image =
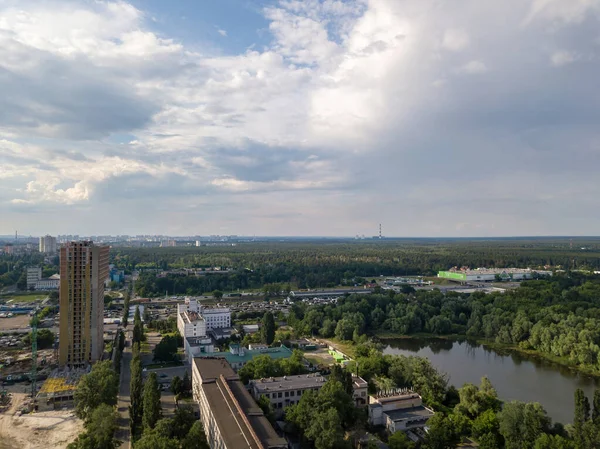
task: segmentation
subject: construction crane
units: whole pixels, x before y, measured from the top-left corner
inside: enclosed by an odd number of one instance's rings
[[[32,363],[30,375],[31,385],[31,396],[33,400],[36,396],[37,390],[37,332],[38,318],[37,314],[38,310],[36,307],[31,322],[32,333],[31,337],[32,345]]]

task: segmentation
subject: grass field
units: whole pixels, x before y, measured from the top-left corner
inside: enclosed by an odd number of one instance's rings
[[[9,300],[13,303],[19,303],[34,302],[37,300],[41,300],[45,299],[48,295],[44,293],[33,293],[35,294],[15,295],[0,297],[0,299]]]

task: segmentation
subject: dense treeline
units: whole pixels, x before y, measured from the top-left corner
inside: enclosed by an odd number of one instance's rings
[[[13,255],[6,254],[0,255],[0,289],[6,286],[17,285],[19,289],[25,290],[27,281],[26,270],[27,266],[42,266],[42,277],[48,277],[58,272],[58,256],[54,257],[51,264],[44,264],[44,255],[37,253]]]
[[[306,306],[295,303],[290,318],[290,322],[298,334],[315,334],[347,340],[359,341],[362,334],[388,333],[403,335],[426,333],[441,335],[456,334],[470,337],[487,339],[503,344],[514,345],[563,359],[571,364],[594,371],[600,371],[600,278],[576,273],[570,273],[544,280],[523,282],[520,288],[502,293],[462,295],[452,292],[444,294],[438,290],[417,292],[406,294],[390,294],[356,295],[341,299],[336,305]]]
[[[315,288],[354,283],[356,277],[370,278],[382,275],[434,275],[440,270],[455,266],[488,267],[527,267],[538,268],[546,266],[557,268],[600,269],[600,239],[579,240],[571,250],[569,239],[550,239],[446,240],[401,240],[374,242],[320,243],[277,242],[246,243],[233,247],[133,248],[112,248],[111,262],[128,271],[135,269],[147,271],[136,284],[137,294],[144,296],[168,294],[199,294],[215,290],[234,291],[238,289],[261,288],[266,284],[279,283],[290,283],[299,288]],[[211,268],[212,266],[232,269],[228,274],[207,274],[200,276],[170,275],[157,279],[154,271],[183,268]]]

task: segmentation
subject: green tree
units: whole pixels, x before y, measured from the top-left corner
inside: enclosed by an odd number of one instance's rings
[[[536,440],[534,445],[534,449],[571,449],[574,447],[572,442],[559,435],[541,434]]]
[[[335,364],[331,367],[331,372],[328,380],[336,380],[340,382],[343,386],[346,393],[352,396],[354,392],[353,387],[352,373],[348,370],[344,369],[341,365]]]
[[[183,377],[182,382],[182,393],[185,394],[191,394],[192,388],[192,384],[189,375],[188,371],[186,370]]]
[[[171,382],[170,388],[172,393],[176,396],[180,394],[182,391],[182,381],[180,377],[178,376],[174,376]]]
[[[134,445],[134,449],[180,449],[180,443],[175,439],[161,436],[154,432],[148,432],[143,435]]]
[[[153,360],[158,361],[169,362],[177,359],[178,341],[178,337],[170,335],[166,335],[168,336],[163,337],[159,343],[155,347],[153,351]]]
[[[399,431],[391,435],[388,440],[388,445],[390,449],[411,449],[415,448],[415,444],[410,440],[404,432]]]
[[[181,443],[181,449],[209,449],[209,445],[208,445],[201,421],[195,421],[187,435]]]
[[[425,448],[430,449],[449,449],[454,448],[459,441],[459,437],[450,418],[442,413],[436,413],[428,422],[429,431],[425,439]]]
[[[118,446],[119,443],[115,441],[113,437],[117,426],[118,414],[113,406],[103,403],[98,406],[92,413],[90,421],[86,427],[88,432],[95,442],[95,447],[98,449],[112,449]]]
[[[100,404],[91,414],[89,421],[85,424],[86,431],[79,435],[75,441],[68,445],[68,449],[113,449],[119,446],[120,443],[114,440],[113,436],[116,429],[118,416],[114,407],[107,404]]]
[[[535,442],[540,435],[550,430],[550,420],[542,406],[538,403],[525,403],[517,401],[512,401],[504,404],[502,411],[498,415],[499,426],[500,434],[504,437],[506,449],[532,449]]]
[[[220,300],[223,296],[223,292],[219,290],[214,290],[212,293],[212,295],[215,299]]]
[[[115,405],[117,401],[118,388],[119,380],[116,372],[112,369],[110,361],[105,361],[94,364],[89,374],[84,375],[80,380],[74,395],[75,407],[75,412],[77,416],[85,421],[89,420],[94,410],[98,408],[101,404]]]
[[[274,414],[273,407],[270,401],[266,396],[262,395],[257,399],[257,404],[261,409],[269,421],[273,422],[274,420]]]
[[[197,421],[194,415],[192,407],[188,405],[183,405],[185,406],[180,406],[175,410],[175,414],[173,419],[172,436],[180,440],[186,437],[194,423]]]
[[[141,422],[143,410],[142,395],[143,390],[142,367],[139,351],[139,343],[134,344],[134,345],[133,357],[130,363],[130,369],[131,373],[130,382],[130,398],[131,402],[130,409],[130,419],[134,431]]]
[[[324,411],[316,413],[312,422],[306,431],[306,436],[313,441],[316,449],[334,449],[338,447],[342,444],[344,437],[344,432],[341,423],[340,417],[334,408],[330,408]]]
[[[144,429],[153,428],[160,417],[161,409],[160,399],[161,395],[157,379],[157,375],[153,372],[148,377],[144,385],[143,398],[143,413],[142,422]]]
[[[274,317],[271,312],[266,312],[262,319],[261,336],[263,342],[269,345],[273,343],[275,337],[276,327]]]
[[[600,389],[595,389],[593,399],[593,406],[592,419],[595,425],[600,427]]]
[[[575,445],[577,449],[586,449],[585,444],[584,426],[590,417],[590,407],[588,399],[582,389],[577,389],[575,392],[575,408],[573,425],[574,427],[574,435]]]
[[[144,339],[143,322],[142,324],[139,306],[136,306],[134,317],[134,326],[132,340],[133,344],[138,343],[143,341]]]
[[[47,329],[38,329],[37,334],[37,341],[38,349],[44,349],[51,348],[53,344],[55,339],[55,335],[51,330]],[[26,346],[30,346],[32,341],[32,333],[30,332],[23,338],[23,342]]]

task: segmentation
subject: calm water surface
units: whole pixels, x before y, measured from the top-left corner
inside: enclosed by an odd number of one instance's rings
[[[467,341],[455,341],[435,339],[401,339],[388,341],[388,345],[384,350],[384,354],[405,355],[416,355],[429,358],[433,365],[439,370],[449,374],[449,383],[459,387],[468,382],[479,385],[481,377],[488,376],[502,400],[518,400],[526,402],[540,402],[554,421],[565,423],[572,422],[574,407],[574,393],[577,388],[583,388],[591,402],[594,389],[600,387],[600,380],[575,373],[566,368],[535,358],[529,358],[513,352],[498,352]]]

